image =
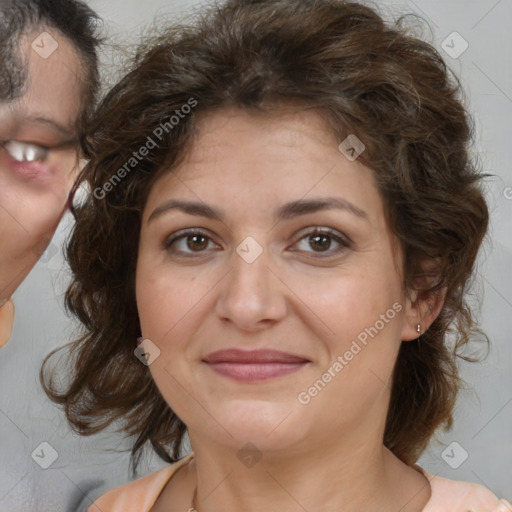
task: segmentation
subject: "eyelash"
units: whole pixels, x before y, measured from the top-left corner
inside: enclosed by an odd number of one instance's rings
[[[315,254],[314,258],[327,258],[340,253],[352,247],[352,243],[348,237],[340,235],[338,232],[329,228],[316,228],[304,234],[294,245],[304,240],[317,235],[322,235],[330,238],[341,246],[334,251],[330,248],[325,251],[304,251],[311,254]],[[172,235],[165,240],[163,245],[165,250],[181,257],[192,258],[201,257],[206,251],[188,252],[174,249],[172,246],[178,241],[183,239],[185,240],[189,237],[198,235],[206,238],[208,242],[212,241],[211,237],[205,232],[199,229],[190,229],[178,232]],[[301,252],[293,248],[291,252]],[[322,254],[327,254],[327,256],[322,256]]]

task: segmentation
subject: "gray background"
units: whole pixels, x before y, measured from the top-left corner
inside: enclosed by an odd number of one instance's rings
[[[462,372],[468,387],[459,398],[454,429],[439,436],[419,462],[428,471],[448,478],[481,482],[500,496],[512,501],[512,346],[510,333],[512,329],[512,174],[511,167],[512,71],[511,0],[404,1],[400,2],[379,2],[386,13],[416,13],[428,20],[432,33],[426,28],[423,36],[438,48],[454,71],[461,77],[466,91],[468,106],[475,116],[478,144],[473,150],[480,155],[483,168],[495,176],[488,181],[488,194],[492,215],[491,231],[480,260],[479,273],[475,288],[475,299],[481,302],[481,322],[491,341],[491,351],[484,364],[462,365]],[[79,438],[71,433],[60,411],[49,402],[40,388],[38,374],[41,361],[50,350],[64,344],[73,337],[74,323],[64,315],[62,300],[68,275],[61,253],[61,247],[72,222],[71,215],[66,215],[48,251],[15,295],[16,317],[14,334],[9,344],[0,351],[0,509],[4,512],[75,511],[84,509],[91,499],[128,479],[128,454],[119,450],[130,446],[130,440],[112,432],[89,438]],[[146,26],[151,25],[155,16],[158,23],[175,20],[184,13],[193,13],[199,2],[159,0],[91,0],[90,4],[105,20],[104,31],[112,44],[106,47],[102,55],[108,82],[113,79],[119,51],[137,43]],[[454,30],[469,43],[468,49],[457,59],[447,56],[441,44]],[[48,442],[58,453],[58,459],[46,470],[38,466],[30,455],[43,442]],[[148,456],[142,464],[142,472],[155,471],[162,463]]]

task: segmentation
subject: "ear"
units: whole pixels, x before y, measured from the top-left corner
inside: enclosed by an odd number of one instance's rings
[[[402,341],[410,341],[416,339],[428,329],[438,316],[441,311],[445,301],[447,288],[443,287],[435,291],[422,293],[421,290],[425,290],[434,285],[439,276],[433,277],[430,272],[430,277],[423,277],[418,281],[420,291],[416,290],[410,291],[405,301],[405,314],[401,337]],[[432,269],[434,265],[427,265]]]

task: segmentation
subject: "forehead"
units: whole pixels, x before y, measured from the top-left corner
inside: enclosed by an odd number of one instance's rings
[[[295,154],[302,152],[311,154],[316,153],[319,157],[328,159],[329,151],[337,147],[336,137],[318,110],[289,107],[283,110],[277,110],[273,113],[247,111],[235,108],[226,108],[204,115],[198,119],[195,135],[186,160],[188,164],[203,162],[207,163],[211,153],[221,152],[226,149],[244,156],[249,152],[265,156],[276,153],[274,156]],[[242,138],[244,142],[243,148],[238,143]]]
[[[198,118],[195,134],[184,153],[182,160],[171,172],[163,172],[153,185],[148,198],[147,210],[170,198],[183,198],[208,202],[224,208],[242,205],[245,210],[250,209],[255,219],[257,213],[263,215],[274,209],[278,203],[336,195],[359,205],[362,210],[368,206],[376,218],[382,215],[382,201],[375,183],[373,171],[357,161],[349,161],[338,148],[339,142],[328,124],[320,113],[311,109],[270,115],[253,113],[237,109],[223,109]]]
[[[81,106],[81,98],[84,88],[83,81],[84,71],[81,58],[71,42],[59,33],[50,29],[41,29],[28,32],[21,40],[19,50],[22,62],[27,71],[26,82],[22,96],[9,103],[0,105],[0,117],[5,120],[6,125],[14,126],[20,122],[32,119],[44,119],[53,121],[55,125],[65,129],[69,132],[74,132],[75,125]]]
[[[198,118],[194,135],[174,171],[184,181],[210,180],[230,187],[235,184],[248,187],[264,184],[271,186],[279,181],[289,181],[298,193],[305,185],[305,181],[316,188],[344,175],[351,176],[358,181],[364,178],[372,185],[373,171],[356,161],[351,162],[343,156],[338,147],[340,142],[321,112],[315,109],[296,108],[276,111],[272,113],[257,113],[235,108],[225,108],[214,112],[203,114]]]

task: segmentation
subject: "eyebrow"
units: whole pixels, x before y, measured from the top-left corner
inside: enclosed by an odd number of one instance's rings
[[[346,211],[364,220],[369,220],[367,213],[345,199],[337,197],[326,197],[326,198],[306,200],[302,199],[287,203],[278,208],[275,213],[275,220],[278,221],[288,220],[300,216],[326,210],[339,209]],[[158,206],[151,214],[148,219],[148,223],[159,217],[165,213],[172,210],[178,210],[190,215],[199,216],[225,223],[225,214],[220,210],[216,208],[200,202],[177,200],[172,199],[165,202]]]
[[[52,119],[36,116],[28,116],[23,119],[23,122],[35,124],[39,124],[51,128],[57,132],[64,138],[71,141],[76,139],[76,134],[74,129],[72,130],[60,123]]]

